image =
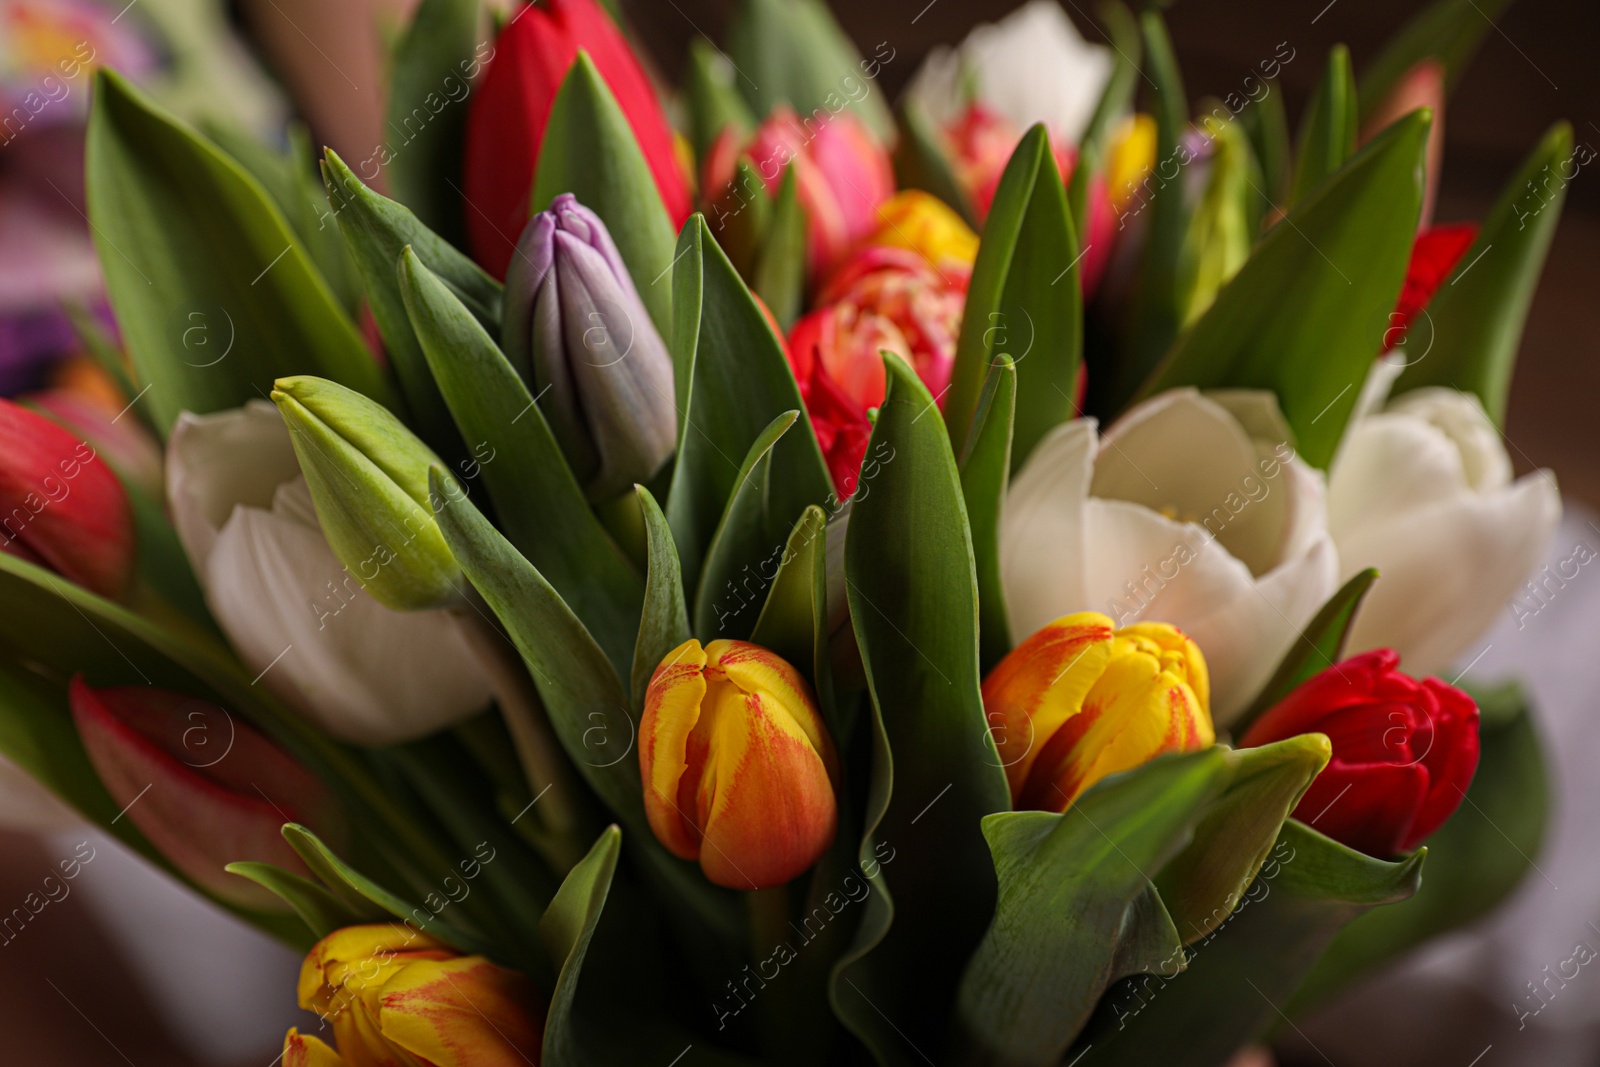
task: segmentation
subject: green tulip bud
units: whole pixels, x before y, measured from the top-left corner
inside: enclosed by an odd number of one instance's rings
[[[315,376],[278,378],[271,396],[284,418],[324,534],[337,557],[370,595],[386,606],[400,611],[441,607],[459,600],[464,581],[435,518],[445,502],[430,496],[427,470],[441,459],[387,409],[355,391]]]

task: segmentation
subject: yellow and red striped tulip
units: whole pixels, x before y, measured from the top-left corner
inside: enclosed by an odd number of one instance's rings
[[[432,1067],[523,1067],[540,1061],[544,1011],[528,977],[494,964],[482,956],[467,956],[402,924],[382,923],[341,928],[317,943],[303,962],[298,985],[298,1004],[331,1025],[337,1051],[319,1039],[290,1030],[284,1039],[284,1067],[385,1067],[420,1064]]]
[[[1168,624],[1145,622],[1118,629],[1109,617],[1085,611],[1060,618],[1021,642],[991,673],[982,686],[983,704],[1017,809],[1064,811],[1081,793],[1106,776],[1135,767],[1163,754],[1210,748],[1216,739],[1209,709],[1209,678],[1202,653],[1180,630]]]
[[[787,662],[762,646],[735,640],[715,640],[704,646],[692,638],[669,654],[657,668],[648,687],[641,729],[640,761],[648,819],[659,841],[677,857],[698,861],[710,882],[748,891],[782,885],[812,866],[833,840],[838,819],[833,784],[838,775],[835,753],[806,680]]]

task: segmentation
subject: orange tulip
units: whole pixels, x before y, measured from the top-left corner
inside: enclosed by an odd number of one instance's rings
[[[314,946],[303,963],[298,986],[298,1004],[331,1025],[337,1051],[318,1039],[290,1030],[284,1039],[284,1067],[525,1067],[540,1061],[544,1014],[528,977],[494,964],[481,956],[464,956],[440,942],[398,923],[351,926],[334,932]]]
[[[1140,623],[1118,630],[1108,616],[1085,611],[1058,619],[1023,641],[991,673],[981,688],[985,710],[1017,809],[1064,811],[1082,792],[1106,776],[1136,767],[1162,754],[1195,751],[1210,747],[1216,739],[1209,709],[1209,676],[1200,649],[1175,627],[1162,623]]]
[[[750,890],[782,885],[813,865],[834,838],[837,814],[833,783],[837,778],[837,759],[807,683],[789,663],[762,647],[738,640],[715,640],[704,647],[692,638],[669,654],[657,668],[648,687],[641,729],[640,760],[648,819],[661,844],[680,858],[699,861],[708,879],[722,886]]]

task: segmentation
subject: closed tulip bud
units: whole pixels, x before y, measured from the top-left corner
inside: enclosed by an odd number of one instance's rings
[[[42,566],[104,597],[118,597],[128,584],[134,561],[134,533],[131,509],[123,485],[91,447],[52,420],[0,398],[0,551]]]
[[[325,535],[339,560],[359,578],[365,591],[385,606],[398,610],[419,610],[447,605],[459,601],[462,577],[437,525],[436,514],[443,503],[431,501],[426,472],[440,459],[387,409],[353,390],[310,375],[277,379],[271,397],[283,416]]]
[[[338,851],[346,839],[346,822],[339,804],[321,782],[257,731],[208,701],[148,686],[92,688],[79,676],[68,686],[71,712],[84,748],[111,797],[149,841],[172,865],[200,886],[226,900],[256,910],[287,911],[284,901],[265,889],[224,871],[234,861],[265,861],[309,877],[310,872],[281,835],[281,827],[291,820],[313,828]]]
[[[528,220],[534,176],[554,99],[579,50],[586,51],[630,124],[675,229],[690,215],[690,188],[675,147],[673,135],[649,79],[620,30],[595,0],[549,0],[522,7],[499,34],[482,78],[472,93],[466,122],[463,173],[466,225],[470,248],[476,260],[497,277],[503,278],[515,256],[507,235],[520,234]]]
[[[1328,836],[1369,855],[1384,858],[1412,850],[1443,825],[1463,800],[1479,761],[1479,708],[1468,694],[1436,678],[1414,679],[1398,671],[1400,657],[1392,649],[1380,649],[1344,660],[1309,679],[1256,721],[1242,738],[1241,747],[1254,747],[1311,731],[1328,735],[1333,749],[1329,763],[1300,800],[1294,814]]]
[[[677,429],[672,359],[649,317],[603,221],[569,194],[563,194],[528,224],[509,273],[503,339],[508,359],[526,374],[567,460],[592,500],[607,500],[654,476],[674,451]]]
[[[1108,616],[1085,612],[1062,617],[1027,638],[996,666],[982,686],[983,704],[1017,809],[1064,811],[1081,793],[1106,776],[1141,765],[1159,755],[1203,750],[1216,741],[1209,708],[1209,677],[1201,650],[1175,627],[1162,623],[1140,623],[1117,630]]]
[[[648,687],[641,727],[640,761],[648,819],[661,844],[678,857],[699,862],[709,881],[732,888],[751,890],[783,885],[813,865],[833,840],[838,819],[833,784],[838,774],[835,753],[807,683],[789,663],[762,647],[738,640],[716,640],[703,647],[692,638],[669,654],[657,668]]]
[[[427,1065],[431,1067],[526,1067],[541,1060],[543,1010],[532,983],[521,973],[500,967],[481,956],[464,956],[445,944],[400,924],[385,923],[342,928],[317,942],[303,962],[297,989],[299,1006],[314,1013],[331,1026],[337,1050],[292,1028],[284,1038],[284,1067],[378,1067],[382,1065]]]

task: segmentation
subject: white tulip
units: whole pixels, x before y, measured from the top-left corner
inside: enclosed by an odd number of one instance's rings
[[[73,826],[83,821],[78,815],[28,772],[0,752],[0,830],[27,832],[49,831]]]
[[[201,417],[184,413],[168,441],[167,486],[174,522],[215,618],[259,683],[337,738],[366,745],[386,745],[414,739],[464,720],[488,705],[490,689],[455,618],[447,611],[396,612],[379,604],[340,563],[323,535],[283,421],[274,405],[255,399],[242,408]]]
[[[938,124],[952,121],[964,111],[971,93],[1021,129],[1043,121],[1054,133],[1077,143],[1087,126],[1114,66],[1109,48],[1086,42],[1056,0],[1031,0],[996,23],[980,25],[971,31],[956,50],[944,45],[931,51],[906,90]]]
[[[1322,476],[1294,457],[1289,434],[1271,394],[1241,391],[1208,393],[1182,388],[1158,395],[1130,410],[1100,437],[1093,419],[1078,419],[1058,427],[1042,440],[1013,480],[1001,517],[1000,548],[1002,580],[1013,638],[1019,641],[1060,616],[1083,610],[1103,611],[1123,627],[1139,621],[1171,623],[1198,643],[1212,675],[1212,717],[1224,727],[1254,699],[1307,623],[1337,588],[1338,560],[1325,524]]]
[[[1352,424],[1330,474],[1328,520],[1346,577],[1370,566],[1382,575],[1369,593],[1352,626],[1348,647],[1351,654],[1383,646],[1396,648],[1408,673],[1419,675],[1445,670],[1480,637],[1541,561],[1561,515],[1561,500],[1552,474],[1542,469],[1513,482],[1511,463],[1499,434],[1474,395],[1432,386],[1410,391]]]

